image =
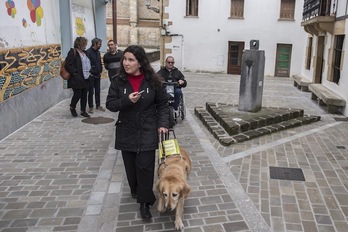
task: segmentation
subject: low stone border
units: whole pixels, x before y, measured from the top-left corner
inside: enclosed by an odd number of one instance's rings
[[[291,128],[296,127],[315,122],[320,120],[320,116],[316,116],[304,115],[304,111],[300,109],[287,109],[277,108],[275,113],[261,116],[257,113],[253,119],[247,111],[243,118],[243,113],[239,112],[237,114],[239,119],[233,118],[233,113],[228,114],[220,106],[229,107],[236,107],[235,105],[223,104],[207,103],[207,109],[200,107],[196,107],[194,111],[196,116],[199,118],[206,127],[222,145],[227,146],[236,143],[252,139],[263,135],[272,133]]]

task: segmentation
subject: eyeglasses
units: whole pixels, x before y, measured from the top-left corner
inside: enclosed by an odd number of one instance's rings
[[[174,64],[174,62],[166,62],[169,64]]]
[[[108,44],[108,46],[113,46],[115,44]]]

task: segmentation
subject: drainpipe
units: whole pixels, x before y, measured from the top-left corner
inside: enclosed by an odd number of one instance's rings
[[[119,43],[117,41],[117,2],[116,0],[112,0],[112,17],[113,33],[113,39],[115,44]]]

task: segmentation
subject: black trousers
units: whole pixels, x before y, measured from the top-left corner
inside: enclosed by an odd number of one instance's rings
[[[85,112],[86,111],[87,99],[87,88],[83,89],[73,89],[73,93],[74,93],[72,98],[71,101],[70,107],[75,109],[78,102],[80,99],[80,106],[81,112]]]
[[[88,106],[91,108],[93,108],[93,95],[95,95],[95,99],[96,107],[97,109],[100,105],[100,88],[101,78],[93,75],[90,75],[89,79],[89,83],[88,100]]]
[[[156,200],[153,190],[154,177],[155,161],[155,150],[151,151],[145,151],[137,153],[137,152],[122,151],[122,155],[125,167],[128,182],[132,193],[137,193],[137,203],[149,203],[151,206]]]

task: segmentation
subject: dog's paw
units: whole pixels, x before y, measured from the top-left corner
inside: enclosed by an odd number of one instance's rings
[[[181,219],[179,218],[180,219],[176,219],[175,222],[175,226],[176,230],[182,230],[184,227],[184,225]]]

